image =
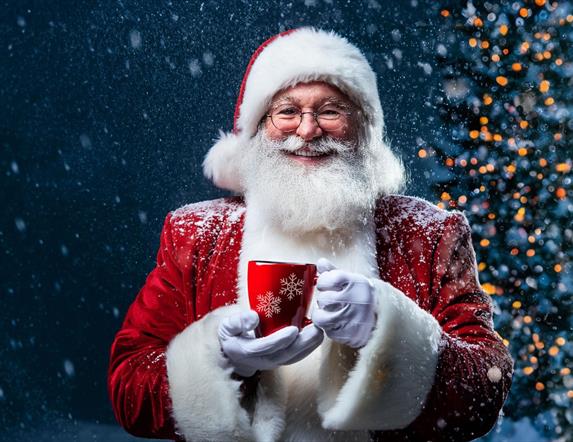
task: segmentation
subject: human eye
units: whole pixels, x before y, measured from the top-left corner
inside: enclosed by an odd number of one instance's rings
[[[324,108],[319,111],[319,115],[339,115],[341,112],[341,110],[334,108]]]
[[[283,106],[278,108],[273,112],[274,116],[283,120],[289,120],[294,119],[300,115],[300,111],[298,108],[291,106]]]
[[[319,118],[328,119],[336,119],[340,117],[342,115],[343,111],[339,107],[332,105],[326,105],[328,106],[324,106],[319,110],[318,114]]]

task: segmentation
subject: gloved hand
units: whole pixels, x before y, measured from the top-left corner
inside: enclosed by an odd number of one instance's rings
[[[246,377],[250,377],[258,370],[270,370],[282,365],[288,365],[300,361],[312,352],[323,340],[323,331],[311,324],[299,332],[298,328],[294,326],[289,326],[279,330],[265,337],[255,338],[253,333],[248,333],[255,329],[260,321],[257,312],[250,310],[223,319],[219,325],[218,334],[219,340],[223,353],[233,367],[236,374]]]
[[[328,337],[337,342],[356,348],[363,347],[369,340],[376,321],[377,300],[375,294],[375,289],[371,281],[363,275],[348,272],[338,269],[326,259],[322,258],[317,261],[317,267],[319,274],[316,298],[317,303],[312,312],[312,322],[318,327],[322,328]]]

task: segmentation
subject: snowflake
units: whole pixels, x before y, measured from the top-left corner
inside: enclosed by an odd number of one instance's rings
[[[264,294],[259,296],[257,305],[256,307],[258,311],[264,314],[268,318],[272,318],[273,314],[277,314],[281,312],[280,306],[281,298],[274,295],[272,291],[268,291]]]
[[[281,285],[280,294],[287,297],[289,301],[298,296],[302,296],[303,292],[303,287],[304,283],[303,279],[298,279],[294,273],[291,273],[289,277],[281,279]]]

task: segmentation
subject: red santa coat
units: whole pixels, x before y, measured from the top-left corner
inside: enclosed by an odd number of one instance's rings
[[[383,441],[470,440],[486,433],[493,426],[511,385],[512,359],[493,328],[491,302],[479,284],[469,225],[461,212],[444,212],[422,199],[391,195],[379,199],[373,219],[375,255],[379,276],[376,286],[379,308],[376,327],[367,346],[357,351],[329,341],[322,350],[317,402],[322,427],[333,430],[370,430],[370,437]],[[241,288],[237,288],[246,209],[243,199],[237,197],[190,205],[167,215],[162,232],[156,266],[130,308],[112,345],[108,381],[109,392],[116,417],[125,429],[136,436],[188,440],[276,440],[284,436],[287,410],[284,382],[276,369],[246,381],[236,380],[221,354],[217,339],[217,326],[222,317],[241,309]],[[243,406],[249,397],[255,404],[249,413]]]

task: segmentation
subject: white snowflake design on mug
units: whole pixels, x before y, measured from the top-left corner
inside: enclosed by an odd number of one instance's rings
[[[286,278],[281,278],[281,285],[280,294],[287,297],[289,301],[293,300],[297,296],[303,296],[303,290],[304,280],[297,278],[296,273],[292,273]]]
[[[264,314],[267,318],[271,318],[275,314],[279,314],[281,311],[280,304],[282,299],[278,296],[275,296],[272,291],[268,291],[258,297],[257,310]]]

